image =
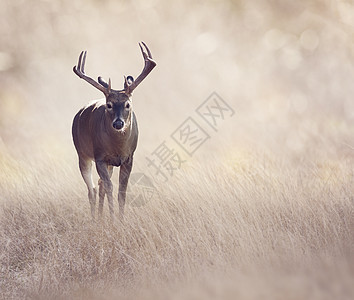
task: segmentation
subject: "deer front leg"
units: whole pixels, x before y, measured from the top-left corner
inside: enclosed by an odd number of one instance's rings
[[[106,193],[108,201],[109,209],[111,220],[115,219],[114,218],[113,203],[113,194],[112,196],[113,189],[113,185],[110,179],[110,172],[109,172],[107,163],[103,161],[96,161],[96,168],[101,181],[103,182],[104,192]],[[103,196],[104,198],[104,193]],[[102,204],[103,206],[103,201]]]
[[[104,183],[100,178],[98,182],[99,188],[99,207],[98,209],[99,217],[102,218],[103,209],[104,199],[106,193],[105,190]],[[111,179],[113,171],[113,166],[109,165],[108,165],[108,170],[109,176]]]
[[[126,196],[126,192],[129,178],[132,168],[133,161],[133,157],[132,156],[129,160],[120,166],[119,183],[118,204],[119,202],[119,215],[121,220],[123,220],[124,214],[124,209]]]
[[[92,164],[91,160],[82,158],[83,157],[79,157],[79,165],[80,171],[88,189],[88,196],[91,210],[91,214],[93,221],[95,218],[95,214],[96,194],[96,190],[93,183],[92,176]]]

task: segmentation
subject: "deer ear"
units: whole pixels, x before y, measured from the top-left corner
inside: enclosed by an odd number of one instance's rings
[[[130,76],[125,77],[124,89],[127,90],[129,86],[133,83],[134,79],[133,77],[129,75]]]
[[[127,78],[127,80],[130,86],[131,83],[133,83],[134,79],[133,77],[129,75]]]

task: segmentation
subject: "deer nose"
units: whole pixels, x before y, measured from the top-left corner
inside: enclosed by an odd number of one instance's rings
[[[117,120],[113,122],[113,127],[118,130],[122,129],[124,126],[124,121],[120,120]]]

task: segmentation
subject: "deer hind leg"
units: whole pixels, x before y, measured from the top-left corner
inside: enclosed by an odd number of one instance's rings
[[[124,214],[125,198],[126,200],[126,193],[128,182],[132,168],[133,160],[132,156],[129,160],[120,166],[119,183],[118,201],[119,205],[119,215],[121,220],[123,220]]]
[[[110,216],[112,221],[114,217],[113,204],[113,198],[112,194],[113,190],[113,186],[111,181],[110,178],[110,174],[108,168],[108,164],[103,161],[96,161],[96,168],[100,179],[103,183],[104,192],[106,193],[109,207]],[[103,199],[104,195],[102,190]]]
[[[99,181],[98,179],[99,191],[99,208],[98,210],[100,219],[102,217],[103,209],[104,199],[106,192],[104,186],[104,182],[103,182],[100,177]],[[113,171],[113,166],[110,166],[110,165],[106,168],[108,169],[109,177],[110,178],[112,177]]]
[[[81,158],[79,158],[79,167],[83,178],[87,186],[88,190],[88,195],[91,211],[92,218],[95,219],[95,215],[96,195],[96,191],[92,178],[92,164],[91,160],[85,160]]]

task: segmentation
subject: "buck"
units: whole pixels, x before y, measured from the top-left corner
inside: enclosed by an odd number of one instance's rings
[[[87,51],[82,51],[79,57],[78,65],[73,68],[75,74],[89,83],[102,92],[104,93],[105,99],[95,101],[82,108],[74,117],[72,128],[73,141],[79,158],[79,169],[88,189],[88,195],[91,211],[92,218],[95,219],[96,196],[97,192],[92,179],[92,162],[94,160],[99,177],[98,185],[99,187],[99,203],[98,212],[100,217],[102,217],[103,207],[105,195],[107,195],[109,210],[111,218],[114,219],[113,201],[111,176],[113,172],[113,167],[120,167],[118,200],[119,206],[119,216],[123,219],[127,187],[129,178],[132,168],[134,151],[136,150],[138,138],[138,129],[136,117],[132,108],[132,94],[136,87],[140,84],[156,65],[149,49],[143,41],[139,45],[145,62],[144,67],[140,75],[134,80],[133,76],[124,77],[124,88],[121,90],[114,90],[111,86],[111,80],[109,79],[108,83],[98,76],[98,82],[87,76],[84,70]]]

